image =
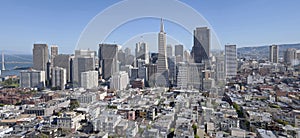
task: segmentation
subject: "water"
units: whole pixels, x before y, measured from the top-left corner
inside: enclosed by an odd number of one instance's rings
[[[16,55],[5,53],[5,69],[7,70],[2,71],[1,72],[1,76],[14,75],[19,75],[21,70],[15,70],[15,68],[26,67],[31,67],[33,66],[32,59],[32,55]],[[0,69],[2,70],[2,56],[0,56],[0,60],[1,64],[0,65]]]

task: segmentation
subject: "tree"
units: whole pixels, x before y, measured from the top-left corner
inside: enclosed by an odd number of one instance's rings
[[[194,133],[195,137],[197,134],[197,125],[194,123],[192,126]]]
[[[80,107],[80,103],[76,100],[72,100],[70,103],[70,109],[73,110],[79,107]]]

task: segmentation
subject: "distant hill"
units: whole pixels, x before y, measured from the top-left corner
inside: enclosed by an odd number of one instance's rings
[[[270,45],[266,46],[261,46],[245,47],[239,48],[237,49],[238,57],[241,58],[249,58],[247,57],[254,58],[259,58],[257,59],[268,58],[269,56],[269,47]],[[279,57],[283,57],[285,51],[289,48],[293,48],[298,49],[300,50],[300,43],[296,44],[284,44],[278,45],[279,47]]]

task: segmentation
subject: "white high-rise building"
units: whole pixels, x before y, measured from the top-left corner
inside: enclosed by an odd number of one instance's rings
[[[215,74],[215,78],[217,82],[224,82],[225,80],[225,60],[224,62],[225,58],[224,60],[225,57],[223,53],[217,56],[216,57],[216,61]]]
[[[177,87],[180,88],[185,89],[187,88],[188,78],[188,64],[184,62],[180,62],[178,63],[177,64]]]
[[[96,71],[88,71],[86,72],[82,72],[81,75],[81,87],[85,88],[86,89],[90,89],[99,87],[98,86],[98,72]]]
[[[203,79],[202,70],[204,70],[204,64],[202,63],[192,63],[184,62],[181,62],[177,63],[177,87],[180,88],[187,89],[185,88],[196,89],[202,89],[202,81]]]
[[[64,90],[65,88],[65,86],[67,82],[67,73],[66,69],[59,67],[53,67],[52,70],[52,87],[55,87],[61,90]]]
[[[203,84],[202,82],[203,78],[202,71],[203,71],[205,66],[204,63],[189,63],[188,66],[188,88],[198,89],[202,89],[202,84]]]
[[[291,65],[293,66],[299,64],[299,57],[297,56],[300,51],[295,49],[296,48],[289,48],[285,51],[284,56],[284,60],[287,65]]]
[[[166,33],[164,32],[164,28],[163,21],[161,18],[161,24],[160,31],[158,35],[158,54],[157,67],[156,84],[157,86],[164,87],[168,87],[169,85],[168,68],[167,56],[166,49]]]
[[[272,45],[271,47],[270,45],[269,52],[269,58],[270,62],[274,63],[278,63],[279,55],[279,47],[276,45]]]
[[[145,63],[148,64],[149,62],[149,49],[147,43],[143,42],[140,42],[136,43],[136,52],[135,50],[136,54],[136,60],[140,59],[145,60]]]
[[[20,87],[23,88],[41,88],[45,87],[45,71],[31,70],[25,70],[20,72]]]
[[[236,45],[225,45],[225,66],[226,78],[231,78],[236,76],[237,74],[237,52]]]
[[[111,89],[120,90],[124,90],[126,89],[128,84],[129,84],[129,80],[128,73],[124,71],[119,71],[121,72],[118,72],[114,74],[113,75],[111,79],[110,86]]]

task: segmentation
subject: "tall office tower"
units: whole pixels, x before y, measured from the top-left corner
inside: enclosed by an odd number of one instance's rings
[[[153,87],[154,86],[156,81],[155,82],[157,71],[157,64],[150,64],[152,63],[146,65],[147,69],[147,74],[148,78],[147,83],[148,81],[149,86]]]
[[[297,50],[293,48],[289,48],[285,51],[284,56],[284,60],[287,65],[296,65],[298,61],[297,58]]]
[[[85,50],[76,50],[75,53],[75,57],[73,61],[73,85],[74,87],[82,85],[81,84],[81,73],[83,72],[90,71],[94,71],[95,69],[95,59],[96,53],[95,51]]]
[[[101,69],[101,73],[102,79],[108,80],[112,75],[113,74],[118,71],[117,68],[117,58],[118,60],[117,54],[118,46],[115,44],[99,44],[99,50],[98,54],[99,58],[99,66]]]
[[[131,53],[131,49],[129,48],[125,48],[124,51],[126,57],[131,56],[129,55],[133,55]]]
[[[136,56],[136,60],[141,59],[145,60],[145,63],[148,64],[149,62],[149,49],[147,43],[143,42],[138,42],[137,44],[136,42],[136,47],[135,52]]]
[[[147,67],[143,66],[144,67],[139,67],[138,70],[138,78],[146,80],[148,80],[147,69]]]
[[[128,84],[129,84],[129,80],[128,73],[124,71],[119,71],[121,72],[114,73],[111,79],[110,85],[110,89],[120,90],[124,90],[126,89]]]
[[[176,62],[183,62],[184,53],[183,46],[183,45],[178,44],[180,45],[175,45],[175,50]]]
[[[118,53],[117,58],[118,56],[118,61],[119,61],[121,66],[126,65],[126,56],[122,49],[120,49],[119,51],[118,49]]]
[[[98,72],[96,71],[87,71],[85,72],[81,72],[81,87],[85,88],[86,89],[90,89],[99,87],[98,86]]]
[[[237,74],[237,52],[236,45],[225,45],[225,66],[226,78],[231,78],[236,76]]]
[[[51,87],[51,86],[52,80],[51,82],[52,76],[52,72],[51,74],[52,70],[52,62],[51,64],[50,59],[47,63],[46,76],[46,87]]]
[[[31,70],[25,70],[20,72],[20,87],[23,88],[41,88],[45,87],[45,71]]]
[[[203,77],[202,72],[205,68],[205,67],[204,63],[189,63],[188,66],[188,88],[192,88],[201,90],[203,88],[202,84],[203,86]]]
[[[177,76],[176,74],[177,78],[177,87],[182,89],[186,89],[187,88],[188,80],[188,63],[184,62],[181,62],[177,63]]]
[[[219,84],[219,82],[224,82],[225,80],[225,66],[224,55],[223,53],[217,56],[216,57],[216,61],[215,74],[216,72],[215,76],[216,80]]]
[[[159,86],[164,87],[168,87],[168,78],[169,80],[168,73],[168,66],[167,62],[166,47],[166,33],[164,31],[163,21],[161,18],[161,24],[160,31],[158,35],[158,55],[157,68],[156,85]]]
[[[192,49],[191,54],[193,58],[195,63],[205,63],[203,62],[209,60],[210,54],[210,29],[209,29],[206,27],[199,27],[201,28],[196,28],[196,30],[194,30],[194,45]]]
[[[176,57],[174,56],[170,56],[172,57],[168,57],[168,61],[169,73],[169,79],[172,83],[173,85],[176,79]]]
[[[269,47],[269,58],[270,62],[274,63],[278,63],[279,53],[279,47],[277,45],[273,45]]]
[[[62,90],[66,89],[65,88],[66,83],[67,85],[67,72],[65,68],[57,67],[53,67],[52,70],[52,87]]]
[[[58,55],[58,46],[56,45],[52,45],[51,48],[51,56],[50,54],[51,58],[51,62],[53,66],[53,59],[56,58],[54,57]]]
[[[186,62],[191,62],[191,58],[192,59],[190,54],[189,51],[185,50],[184,53],[183,61]]]
[[[66,77],[67,82],[71,82],[71,57],[72,56],[64,54],[60,54],[56,56],[55,56],[53,60],[53,67],[60,67],[66,69],[66,73],[67,79]]]
[[[179,44],[180,45],[175,45],[175,56],[181,55],[179,56],[183,57],[184,53],[183,45]]]
[[[47,44],[34,44],[33,53],[33,69],[38,70],[46,71],[47,69],[47,62],[49,61],[49,57],[48,46]]]
[[[174,54],[173,49],[172,45],[168,44],[167,47],[167,58],[169,58],[173,56],[174,55],[173,52]]]

